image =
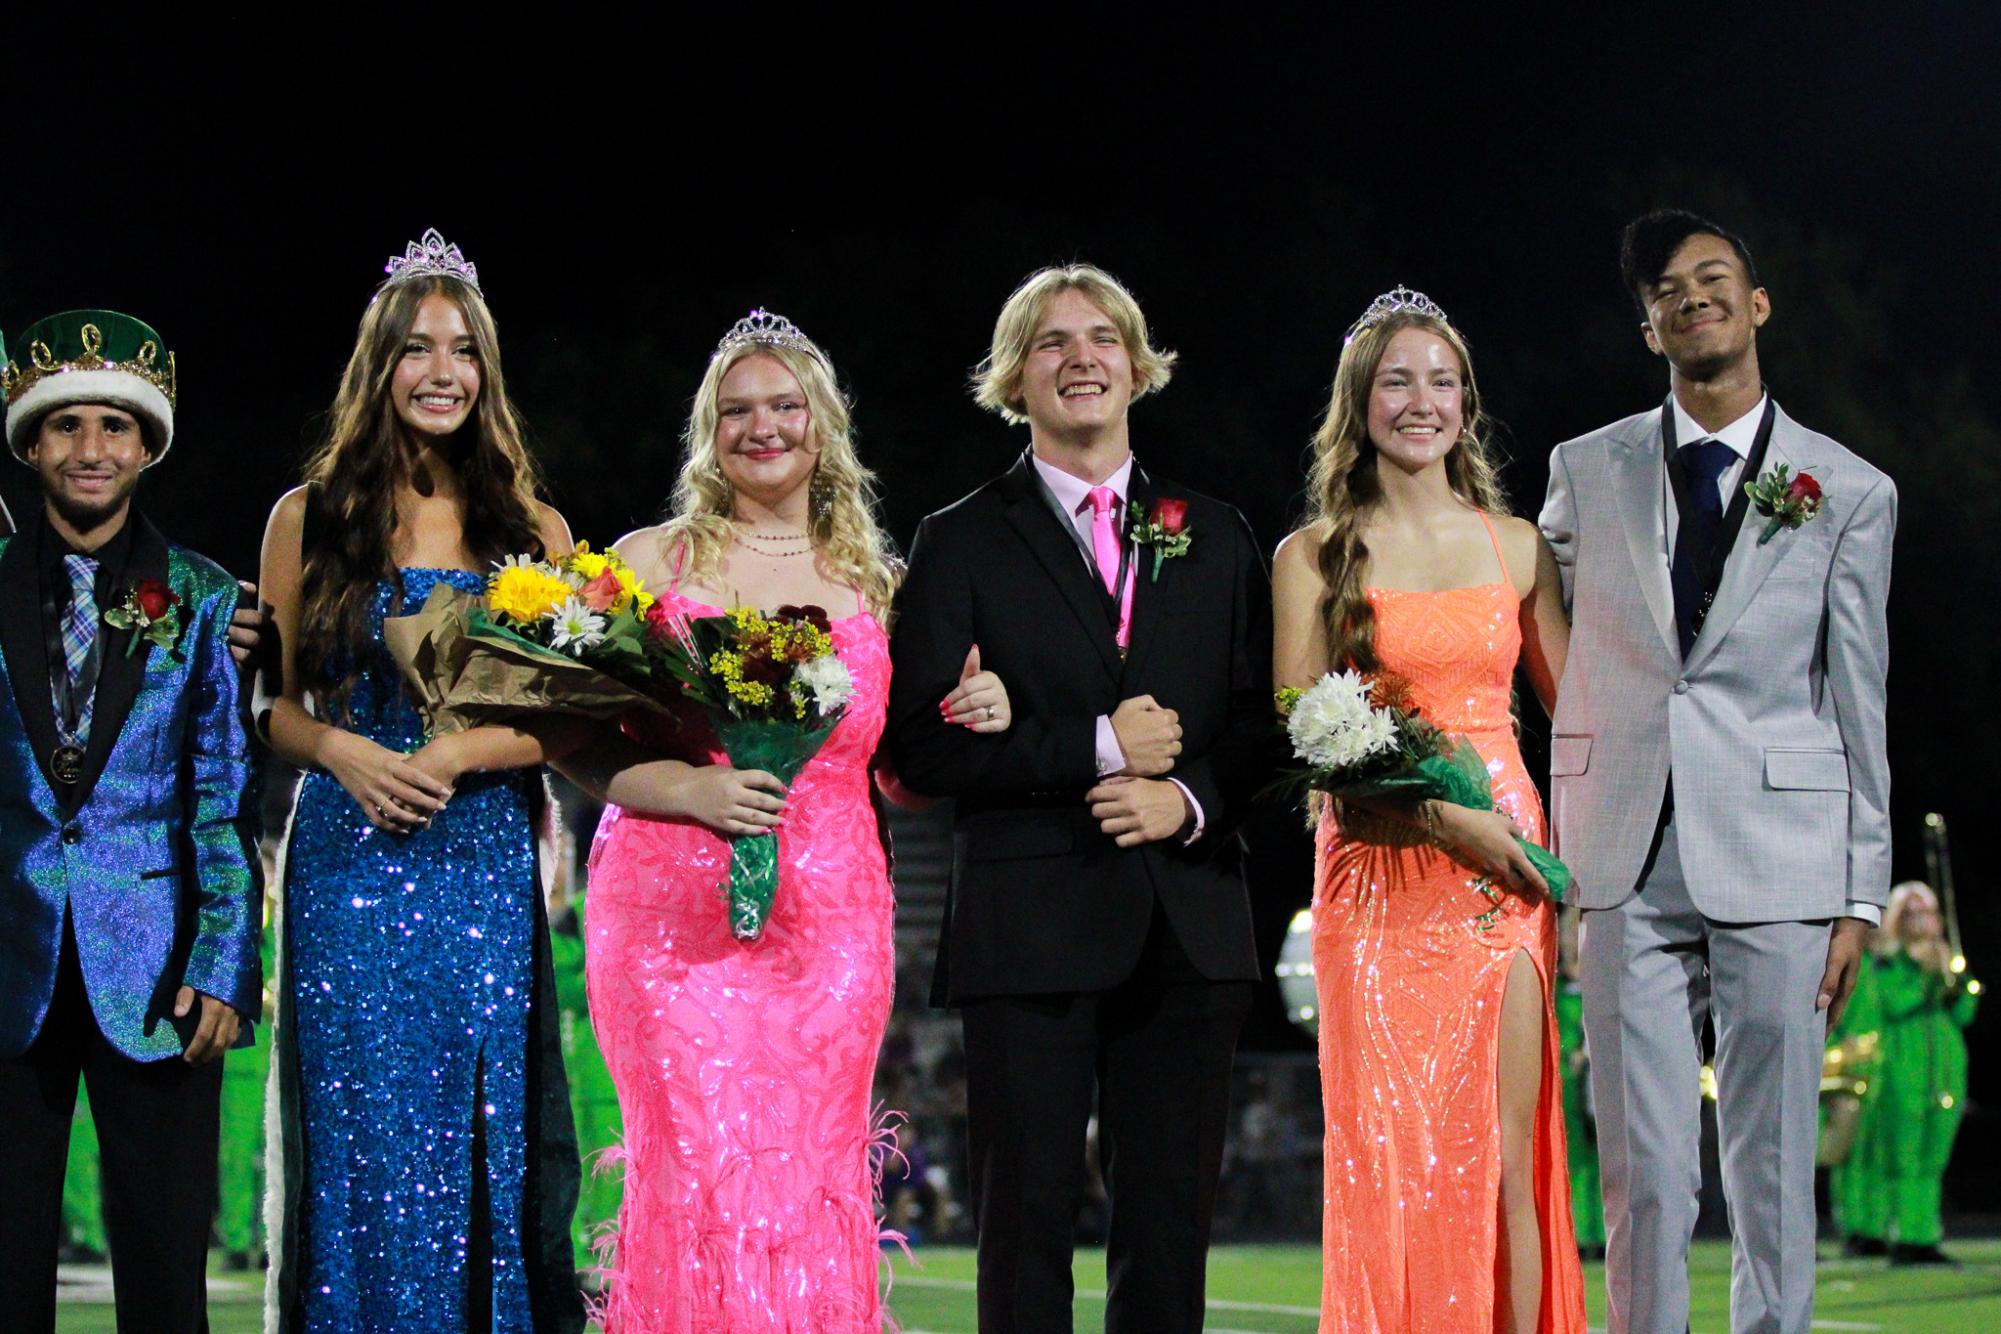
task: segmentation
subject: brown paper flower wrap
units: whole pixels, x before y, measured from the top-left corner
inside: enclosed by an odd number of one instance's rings
[[[665,714],[681,691],[672,678],[653,679],[644,648],[642,624],[636,619],[613,621],[611,633],[582,659],[536,643],[494,621],[481,598],[440,583],[417,613],[384,620],[383,637],[427,718],[432,735],[439,736],[537,714],[561,714],[609,719],[639,708]]]

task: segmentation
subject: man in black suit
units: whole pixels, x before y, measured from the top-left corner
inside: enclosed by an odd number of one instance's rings
[[[1146,474],[1132,459],[1128,403],[1166,384],[1174,356],[1153,349],[1137,302],[1108,274],[1084,264],[1035,273],[1007,301],[974,387],[980,403],[1030,427],[1030,447],[1008,472],[921,524],[898,605],[889,725],[899,775],[911,789],[957,798],[951,892],[932,999],[961,1009],[966,1041],[971,1184],[979,1228],[979,1310],[983,1334],[1072,1329],[1071,1235],[1084,1184],[1084,1142],[1095,1099],[1110,1207],[1107,1330],[1117,1334],[1173,1334],[1202,1328],[1205,1257],[1227,1118],[1230,1065],[1257,968],[1236,823],[1273,759],[1268,574],[1249,527],[1232,507]],[[980,735],[940,715],[972,646],[1007,683],[1014,718],[1008,731]]]

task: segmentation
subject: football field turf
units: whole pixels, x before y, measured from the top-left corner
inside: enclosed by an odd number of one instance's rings
[[[1948,1249],[1965,1264],[1959,1270],[1891,1269],[1879,1261],[1831,1261],[1820,1266],[1814,1329],[1836,1331],[1893,1331],[1903,1334],[1982,1334],[2001,1330],[2001,1241],[1948,1242]],[[1301,1246],[1229,1246],[1216,1248],[1210,1261],[1208,1334],[1311,1334],[1315,1330],[1320,1276],[1318,1248]],[[918,1250],[918,1268],[896,1253],[890,1305],[907,1334],[975,1334],[972,1253],[966,1249],[929,1247]],[[1726,1242],[1699,1242],[1692,1261],[1694,1289],[1692,1334],[1727,1334],[1729,1258]],[[113,1334],[108,1277],[101,1271],[66,1271],[65,1300],[57,1323],[60,1334]],[[242,1275],[218,1275],[210,1309],[213,1334],[254,1334],[261,1329],[257,1286]],[[1089,1250],[1078,1255],[1076,1327],[1080,1332],[1103,1328],[1103,1253]],[[1593,1329],[1603,1328],[1602,1266],[1587,1266],[1586,1283]]]

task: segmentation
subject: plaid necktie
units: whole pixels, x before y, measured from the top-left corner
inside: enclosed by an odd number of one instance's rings
[[[99,613],[94,591],[94,583],[98,562],[94,558],[72,554],[64,556],[64,564],[71,583],[71,598],[60,623],[67,679],[73,699],[78,691],[83,670],[95,645],[98,631]],[[94,701],[94,690],[77,702],[76,743],[87,740]]]

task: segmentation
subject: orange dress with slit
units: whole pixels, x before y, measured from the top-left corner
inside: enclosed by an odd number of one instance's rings
[[[1582,1275],[1572,1227],[1552,990],[1556,957],[1555,906],[1505,893],[1495,913],[1474,872],[1422,841],[1408,825],[1357,815],[1346,832],[1328,817],[1317,826],[1313,932],[1322,1088],[1325,1109],[1322,1334],[1457,1334],[1495,1329],[1501,1265],[1499,1204],[1501,1169],[1497,1082],[1499,1024],[1507,973],[1518,952],[1526,955],[1538,974],[1545,1009],[1541,1088],[1534,1135],[1534,1178],[1543,1254],[1542,1334],[1581,1334],[1586,1329]],[[1497,805],[1538,843],[1545,837],[1542,805],[1514,741],[1509,690],[1520,646],[1519,596],[1506,580],[1430,593],[1371,588],[1376,649],[1385,669],[1405,677],[1419,712],[1446,731],[1464,734],[1487,762]]]

